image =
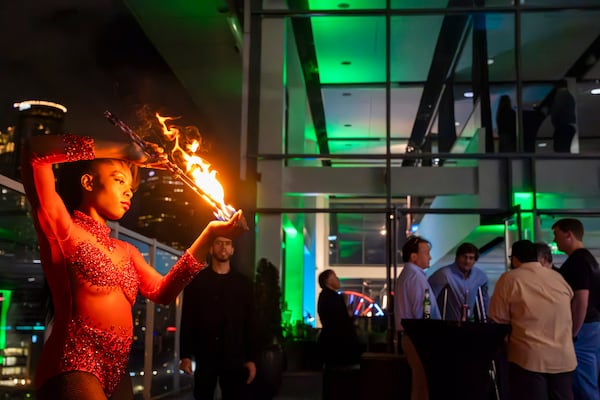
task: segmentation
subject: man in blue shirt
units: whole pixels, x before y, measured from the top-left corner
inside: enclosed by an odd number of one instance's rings
[[[458,321],[472,319],[483,321],[486,317],[489,303],[488,288],[488,277],[483,271],[474,265],[479,256],[479,251],[473,243],[464,242],[456,250],[455,262],[441,268],[431,275],[429,281],[441,313],[442,319]]]
[[[425,269],[429,268],[430,258],[430,242],[424,238],[413,236],[408,238],[402,249],[402,256],[405,264],[396,281],[394,296],[394,308],[395,326],[399,334],[402,348],[412,372],[412,378],[411,385],[412,389],[411,400],[428,400],[428,391],[425,373],[420,359],[412,342],[407,335],[403,335],[404,329],[401,323],[402,319],[415,319],[423,317],[423,304],[426,290],[433,293],[425,274]],[[431,301],[431,319],[440,319],[439,310],[435,301]]]

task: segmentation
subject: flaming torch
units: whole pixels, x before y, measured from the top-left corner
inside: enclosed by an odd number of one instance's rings
[[[176,141],[174,147],[171,152],[171,156],[178,155],[183,158],[186,164],[186,171],[182,170],[175,162],[168,160],[165,164],[166,169],[171,173],[174,178],[180,180],[213,207],[213,213],[218,220],[229,220],[237,210],[224,202],[224,191],[222,186],[216,178],[216,170],[211,170],[210,164],[194,153],[199,149],[199,142],[194,141],[187,151],[180,146],[179,142],[180,134],[179,129],[172,127],[167,127],[166,121],[173,119],[169,117],[161,117],[157,112],[156,116],[163,128],[163,133],[167,139]],[[121,120],[108,111],[105,111],[104,115],[111,123],[117,127],[148,154],[150,158],[155,158],[155,154],[150,154],[144,140],[134,131]]]

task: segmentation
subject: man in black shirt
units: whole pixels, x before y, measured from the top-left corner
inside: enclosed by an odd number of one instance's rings
[[[559,250],[569,255],[559,271],[574,291],[574,295],[571,306],[573,321],[573,336],[578,365],[573,378],[574,399],[596,400],[600,399],[598,384],[598,376],[600,369],[600,269],[598,263],[592,254],[584,246],[582,241],[584,232],[583,225],[578,219],[564,218],[556,222],[552,227],[554,234],[554,238]]]
[[[253,296],[251,281],[230,267],[230,259],[234,251],[232,240],[225,237],[216,237],[210,249],[211,259],[210,266],[199,272],[195,279],[184,289],[180,338],[181,369],[188,374],[194,373],[194,399],[212,400],[218,378],[223,400],[236,400],[244,398],[248,392],[246,385],[251,383],[256,375],[255,356],[256,350],[253,335]],[[196,361],[195,371],[192,371],[192,358]]]
[[[348,311],[343,295],[337,292],[340,288],[340,282],[337,276],[333,270],[327,269],[320,274],[318,278],[319,284],[322,289],[318,301],[318,312],[322,325],[322,329],[318,341],[323,360],[327,366],[338,365],[345,365],[358,363],[360,358],[360,349],[354,326],[353,320]]]

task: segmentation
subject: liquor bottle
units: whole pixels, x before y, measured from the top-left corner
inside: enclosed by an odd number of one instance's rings
[[[423,302],[423,319],[431,319],[431,306],[430,293],[428,287],[425,291]]]
[[[469,320],[470,314],[470,309],[467,303],[468,303],[469,297],[469,293],[468,289],[466,290],[465,291],[465,300],[462,306],[461,321],[465,322]]]
[[[462,306],[462,310],[461,321],[465,322],[466,321],[469,319],[470,310],[468,305],[467,304],[463,304]]]

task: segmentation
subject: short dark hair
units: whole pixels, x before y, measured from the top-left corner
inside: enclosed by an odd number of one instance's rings
[[[529,262],[533,262],[537,261],[537,251],[535,245],[529,240],[518,240],[512,244],[512,248],[511,257],[517,258],[520,262],[524,263]]]
[[[327,288],[326,287],[326,282],[327,280],[334,271],[331,269],[327,269],[325,270],[319,274],[318,278],[319,286],[323,289]]]
[[[404,262],[410,262],[410,255],[414,253],[418,253],[419,249],[419,243],[425,243],[431,246],[430,242],[424,238],[417,236],[410,236],[405,243],[402,248],[402,258]]]
[[[577,240],[582,240],[584,233],[584,228],[582,223],[578,219],[572,218],[564,218],[559,220],[552,225],[552,229],[556,228],[564,232],[572,232]]]
[[[537,242],[533,245],[535,245],[538,259],[541,258],[545,260],[550,263],[552,263],[553,259],[550,246],[547,244],[543,242]]]
[[[456,251],[456,256],[457,258],[462,255],[467,254],[474,254],[475,256],[475,260],[477,261],[479,257],[479,250],[474,244],[469,242],[465,242],[460,245],[459,246]]]

